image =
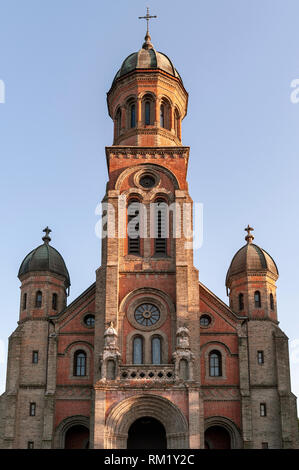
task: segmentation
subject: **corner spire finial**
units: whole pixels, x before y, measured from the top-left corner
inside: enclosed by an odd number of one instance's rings
[[[249,223],[248,226],[243,230],[247,231],[247,236],[245,237],[245,241],[246,240],[248,244],[252,243],[252,242],[254,238],[255,237],[251,234],[251,231],[255,230],[253,228],[249,226]]]
[[[145,41],[142,47],[145,49],[149,49],[153,48],[153,45],[151,43],[151,38],[149,32],[149,20],[153,18],[157,18],[157,16],[155,15],[150,15],[149,13],[149,9],[147,6],[147,12],[146,16],[141,16],[137,18],[141,19],[145,19],[147,22],[147,29],[145,39]]]
[[[51,239],[49,236],[49,232],[50,234],[52,230],[47,226],[43,231],[43,233],[44,231],[46,235],[43,238],[42,236],[42,240],[43,240],[45,244],[50,244],[48,243],[52,240]]]

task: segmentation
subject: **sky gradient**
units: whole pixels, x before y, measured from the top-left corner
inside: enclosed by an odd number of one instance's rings
[[[298,203],[299,104],[291,103],[291,82],[299,77],[299,4],[297,0],[188,0],[183,3],[177,0],[152,0],[149,5],[151,13],[159,16],[149,25],[154,47],[169,56],[178,70],[189,93],[189,109],[182,126],[182,144],[191,146],[188,177],[190,194],[194,201],[203,203],[203,246],[195,252],[194,260],[202,282],[226,303],[225,276],[234,253],[246,242],[244,229],[249,222],[254,228],[255,242],[271,254],[277,263],[280,275],[277,285],[278,314],[280,326],[290,339],[291,365],[293,392],[299,396],[298,247],[299,228]],[[19,310],[19,282],[17,274],[21,262],[27,253],[41,243],[42,230],[47,224],[52,230],[52,244],[63,255],[71,276],[71,302],[95,280],[95,271],[100,264],[100,241],[94,233],[98,217],[94,212],[105,192],[107,177],[105,146],[112,144],[112,122],[107,113],[106,94],[121,63],[128,55],[141,47],[146,29],[146,23],[137,19],[145,14],[148,3],[142,0],[115,0],[111,2],[68,0],[0,0],[0,78],[5,84],[5,103],[0,105],[0,156],[1,160],[0,209],[1,224],[0,263],[1,294],[0,299],[0,393],[4,391],[5,383],[7,339],[17,325]]]

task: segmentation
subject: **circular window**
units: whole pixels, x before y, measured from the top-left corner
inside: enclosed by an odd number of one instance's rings
[[[95,323],[95,316],[91,314],[84,316],[84,322],[86,326],[90,327],[94,327]]]
[[[210,325],[211,321],[211,317],[208,315],[205,314],[200,317],[200,326],[202,326],[206,327]]]
[[[155,179],[152,175],[146,174],[147,175],[143,175],[140,179],[139,182],[141,186],[147,189],[152,188],[156,185],[156,181]]]
[[[145,326],[149,326],[153,325],[159,321],[160,317],[160,311],[155,305],[151,304],[142,304],[136,308],[134,316],[136,321],[141,325]]]

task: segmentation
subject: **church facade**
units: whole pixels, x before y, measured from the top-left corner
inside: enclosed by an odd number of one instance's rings
[[[253,242],[252,228],[247,227],[246,243],[236,253],[227,272],[226,283],[229,300],[228,306],[199,281],[197,269],[193,265],[192,241],[184,229],[185,224],[192,226],[192,200],[188,192],[187,175],[189,148],[182,145],[181,124],[187,110],[188,96],[181,77],[168,57],[154,48],[148,31],[142,48],[125,59],[107,95],[108,111],[114,123],[114,142],[106,151],[109,179],[103,201],[104,219],[102,245],[102,261],[93,284],[67,306],[70,277],[62,255],[51,245],[50,229],[46,228],[43,243],[25,257],[18,274],[21,284],[19,323],[9,340],[6,392],[0,397],[0,448],[93,448],[97,449],[150,448],[208,448],[298,448],[296,398],[291,391],[287,336],[279,328],[276,297],[277,266],[269,254]]]

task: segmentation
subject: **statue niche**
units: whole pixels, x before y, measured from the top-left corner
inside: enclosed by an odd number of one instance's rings
[[[176,380],[181,380],[186,381],[193,380],[193,368],[194,356],[190,349],[190,334],[189,329],[185,326],[181,326],[183,327],[179,327],[176,333],[176,349],[173,355],[173,361],[175,364],[175,374]]]
[[[118,335],[116,330],[113,325],[111,321],[108,327],[104,333],[104,347],[103,352],[100,357],[100,362],[101,380],[115,380],[119,379],[119,370],[120,354],[118,346]]]

